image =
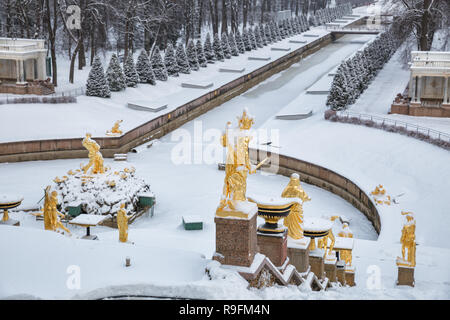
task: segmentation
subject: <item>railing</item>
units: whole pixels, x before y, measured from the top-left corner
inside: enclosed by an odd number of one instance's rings
[[[56,92],[48,96],[61,96],[63,97],[68,96],[75,97],[80,96],[85,94],[85,88],[83,87],[79,87],[77,88],[71,89],[69,90],[57,91]]]
[[[352,119],[356,119],[360,121],[360,124],[365,124],[371,127],[371,123],[367,123],[367,121],[371,121],[373,124],[377,124],[381,129],[385,129],[389,131],[393,128],[395,132],[401,133],[405,131],[409,133],[414,134],[417,138],[424,139],[424,138],[437,140],[446,144],[450,146],[450,134],[446,133],[440,131],[395,119],[387,118],[371,115],[363,114],[347,111],[337,111],[336,114],[342,118],[346,118],[348,123]]]
[[[431,52],[425,51],[412,51],[411,54],[411,60],[414,61],[426,61],[441,60],[445,60],[449,61],[450,59],[450,52],[439,52],[435,51]]]
[[[380,31],[380,32],[385,30],[388,28],[384,25],[375,25],[372,27],[371,28],[372,25],[366,25],[359,27],[349,27],[333,25],[325,25],[325,29],[330,30],[349,31]]]

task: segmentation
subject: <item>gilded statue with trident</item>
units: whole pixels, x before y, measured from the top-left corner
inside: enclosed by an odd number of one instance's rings
[[[50,186],[47,186],[45,190],[44,203],[44,207],[42,212],[32,215],[39,216],[43,215],[44,219],[44,226],[45,230],[58,231],[56,230],[61,229],[70,234],[70,231],[60,222],[60,218],[65,216],[57,210],[58,201],[57,200],[57,192],[55,191],[50,192]]]
[[[243,202],[247,201],[246,194],[246,189],[247,175],[255,173],[256,171],[267,159],[265,159],[253,169],[250,161],[248,148],[251,138],[249,131],[255,120],[248,114],[248,110],[245,108],[242,115],[238,120],[238,124],[239,130],[233,130],[229,121],[226,130],[221,139],[222,146],[227,149],[225,168],[225,175],[222,199],[216,211],[216,215],[230,215],[232,211],[238,215],[242,215],[236,206],[240,200]]]
[[[86,137],[83,140],[82,144],[89,152],[88,156],[89,158],[89,163],[86,165],[82,167],[83,172],[86,174],[88,170],[92,167],[91,172],[93,174],[102,173],[106,172],[105,171],[103,164],[103,158],[101,153],[99,152],[100,148],[96,141],[93,140],[90,133],[86,133]]]

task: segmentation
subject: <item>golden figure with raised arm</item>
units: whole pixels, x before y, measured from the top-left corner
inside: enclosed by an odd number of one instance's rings
[[[113,126],[112,129],[107,131],[106,134],[109,135],[121,135],[123,133],[122,130],[119,129],[120,125],[123,121],[124,120],[117,120]]]
[[[127,214],[124,203],[121,203],[119,211],[118,209],[116,220],[117,218],[117,224],[119,232],[119,241],[122,242],[127,242],[128,240],[128,221],[130,217]]]
[[[86,174],[88,170],[92,167],[91,172],[92,174],[103,173],[105,172],[105,169],[103,165],[103,157],[101,153],[99,152],[100,148],[96,141],[93,140],[90,133],[86,133],[86,137],[83,140],[82,144],[89,152],[88,156],[89,158],[89,163],[82,168],[83,172]]]
[[[288,229],[288,235],[293,239],[299,239],[303,238],[303,208],[301,203],[295,203],[291,208],[289,215],[284,219],[284,224]],[[302,200],[302,203],[311,200],[301,186],[299,176],[297,173],[293,173],[290,178],[289,183],[283,191],[281,196],[285,198],[298,198]]]
[[[43,215],[44,219],[44,226],[45,230],[57,231],[59,229],[63,230],[70,234],[70,231],[60,222],[60,218],[65,216],[57,210],[58,201],[57,196],[58,195],[56,191],[50,192],[50,186],[47,186],[45,190],[44,203],[44,207],[42,212],[33,215],[39,216]]]
[[[400,241],[402,245],[402,258],[398,257],[397,260],[397,265],[402,266],[415,267],[416,263],[416,250],[415,231],[416,225],[414,217],[412,212],[402,212],[401,214],[406,216],[406,222],[403,227],[401,236]],[[405,254],[407,250],[407,255]]]

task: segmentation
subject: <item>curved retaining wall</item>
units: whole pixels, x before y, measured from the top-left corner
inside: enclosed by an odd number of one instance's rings
[[[332,36],[329,34],[310,43],[248,74],[242,76],[218,88],[183,105],[168,113],[147,122],[127,132],[120,137],[99,137],[93,138],[99,143],[104,157],[111,158],[116,153],[125,153],[136,146],[155,138],[159,138],[176,129],[185,123],[239,95],[273,75],[289,67],[303,58],[317,51],[332,41]],[[0,143],[0,162],[9,162],[79,158],[86,158],[88,153],[82,146],[82,137],[70,139],[56,139],[12,142],[6,143]]]
[[[336,194],[350,203],[367,217],[374,227],[378,235],[381,230],[381,223],[379,214],[375,205],[370,198],[357,184],[345,177],[331,170],[309,162],[280,154],[278,154],[273,158],[271,153],[265,151],[259,152],[253,149],[249,151],[252,160],[260,161],[267,156],[274,160],[278,156],[278,169],[275,173],[283,175],[288,177],[295,172],[300,174],[301,181],[311,184]]]

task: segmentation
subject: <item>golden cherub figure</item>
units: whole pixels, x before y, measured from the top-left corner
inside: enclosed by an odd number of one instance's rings
[[[402,212],[401,214],[406,216],[406,222],[403,227],[401,236],[400,241],[402,245],[402,258],[398,257],[397,260],[397,265],[402,266],[415,267],[416,263],[416,252],[415,231],[416,225],[414,217],[412,212]],[[407,250],[407,255],[405,254]]]
[[[120,208],[117,213],[117,224],[119,232],[119,241],[122,242],[127,242],[128,240],[128,221],[130,217],[127,214],[125,209],[125,205],[123,202],[120,206]]]
[[[59,229],[63,230],[70,234],[70,231],[60,222],[60,218],[65,216],[57,210],[58,201],[56,196],[58,195],[56,191],[50,192],[50,186],[47,186],[45,190],[44,203],[44,207],[42,212],[34,215],[39,216],[44,215],[44,226],[45,230],[57,231]]]
[[[246,109],[245,108],[241,118],[239,118],[238,125],[240,130],[237,132],[231,128],[231,123],[227,121],[227,127],[225,132],[220,139],[223,147],[227,148],[224,185],[222,198],[216,212],[221,212],[225,209],[236,210],[235,201],[247,201],[246,194],[246,189],[247,175],[255,173],[256,171],[267,159],[263,160],[259,165],[252,169],[252,168],[249,158],[249,153],[248,149],[249,143],[252,137],[248,134],[242,131],[250,129],[253,123],[253,119],[248,116]]]
[[[99,152],[100,148],[96,141],[93,140],[90,133],[87,133],[85,138],[83,140],[82,144],[89,152],[89,163],[83,167],[82,168],[83,172],[86,174],[88,170],[88,169],[92,167],[91,172],[93,174],[102,173],[106,172],[103,163],[103,157],[101,153]]]
[[[284,219],[284,224],[288,229],[288,235],[293,239],[303,239],[303,231],[302,227],[303,223],[303,208],[301,203],[295,203],[291,208],[289,215]],[[298,198],[302,200],[302,203],[311,200],[301,186],[299,176],[297,173],[293,173],[290,178],[289,183],[283,191],[281,196],[285,198]]]
[[[120,127],[120,123],[124,122],[122,121],[124,120],[117,120],[113,126],[112,129],[106,132],[107,134],[120,135],[122,134],[122,131],[118,128]]]

